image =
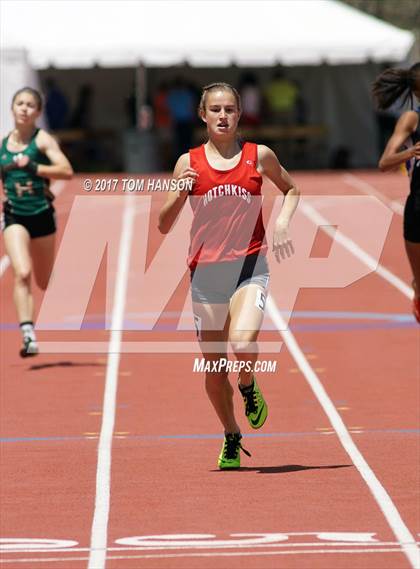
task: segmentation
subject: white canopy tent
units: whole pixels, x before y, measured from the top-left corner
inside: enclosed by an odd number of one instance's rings
[[[222,70],[231,66],[265,68],[279,64],[289,67],[302,88],[310,111],[309,122],[326,124],[329,133],[327,155],[345,146],[352,155],[352,164],[357,167],[373,165],[377,159],[375,118],[371,108],[370,85],[380,63],[405,61],[414,42],[414,35],[358,11],[336,0],[160,0],[55,0],[0,0],[0,44],[3,61],[11,50],[25,48],[30,65],[35,69],[91,69],[95,66],[114,68],[130,67],[163,68],[186,63],[195,68],[220,68],[219,81],[230,75]],[[2,119],[1,134],[9,129],[10,85],[27,83],[25,77],[10,66],[2,73],[1,97]],[[114,83],[101,90],[102,99],[120,90]]]
[[[335,0],[241,0],[164,1],[120,0],[63,0],[52,2],[48,0],[3,0],[0,4],[1,25],[0,42],[1,48],[27,48],[34,68],[41,69],[51,65],[62,68],[90,67],[95,64],[114,67],[126,67],[143,63],[147,66],[168,66],[186,62],[193,66],[270,66],[279,63],[286,65],[353,64],[368,61],[401,61],[405,58],[414,41],[413,34],[373,18]]]
[[[363,63],[367,61],[401,61],[405,58],[414,41],[413,34],[399,29],[334,0],[246,0],[242,1],[206,0],[195,2],[180,0],[173,1],[113,0],[61,0],[54,2],[43,0],[1,0],[1,48],[26,47],[34,68],[41,69],[51,65],[64,68],[89,67],[95,64],[114,67],[127,67],[141,62],[148,66],[167,66],[187,62],[195,67],[235,65],[241,66],[304,65]]]

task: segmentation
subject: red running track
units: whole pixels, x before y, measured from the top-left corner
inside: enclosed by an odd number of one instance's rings
[[[238,394],[235,401],[244,434],[244,446],[250,450],[253,458],[243,457],[243,468],[236,472],[219,472],[215,466],[221,443],[220,428],[204,392],[202,374],[192,372],[193,353],[122,353],[120,359],[106,353],[45,353],[30,360],[18,359],[19,334],[11,300],[12,274],[9,268],[1,278],[1,404],[1,504],[2,566],[13,567],[118,568],[309,568],[402,568],[415,566],[415,543],[401,545],[366,481],[344,448],[299,365],[285,345],[280,352],[263,356],[277,362],[277,372],[258,375],[269,406],[269,418],[261,433],[250,432],[245,423]],[[346,287],[300,289],[290,326],[301,350],[337,410],[356,445],[400,515],[396,532],[406,529],[415,542],[419,534],[419,454],[418,329],[411,318],[409,299],[375,272]],[[403,203],[408,181],[398,173],[386,176],[370,172],[353,172],[349,181],[345,173],[295,174],[302,194],[356,195],[371,191],[395,212],[379,262],[407,285],[411,279],[403,251],[402,220],[395,203]],[[40,341],[117,342],[118,338],[100,325],[105,308],[106,261],[102,263],[85,316],[89,329],[61,332],[39,331]],[[120,340],[123,346],[130,342],[194,342],[192,331],[178,332],[165,328],[182,308],[189,281],[184,279],[167,305],[159,327],[151,331],[124,331]],[[99,494],[96,482],[98,463],[106,457],[106,429],[110,424],[109,404],[104,406],[104,387],[112,381],[112,368],[117,385],[112,442],[109,516],[104,509],[106,478],[100,479]],[[56,201],[61,238],[75,195],[84,195],[80,177],[67,185]],[[96,511],[95,539],[106,539],[106,556],[91,554],[92,523]],[[283,340],[275,329],[262,331],[261,341],[278,343]],[[148,258],[149,262],[162,239],[152,232]],[[152,218],[154,222],[163,194],[153,195]],[[133,248],[127,280],[137,259]],[[126,296],[128,306],[136,292],[130,288]],[[104,445],[98,456],[100,429]],[[37,307],[41,301],[40,291],[35,292]]]

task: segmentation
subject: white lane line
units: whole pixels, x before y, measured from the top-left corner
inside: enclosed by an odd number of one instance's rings
[[[320,226],[322,230],[352,253],[356,257],[373,271],[397,289],[410,300],[413,298],[413,289],[393,273],[382,265],[375,259],[365,251],[351,239],[331,226],[330,222],[308,203],[301,202],[299,206],[301,211],[314,223]]]
[[[387,196],[378,190],[373,186],[367,182],[352,174],[344,174],[343,177],[343,181],[350,186],[358,190],[367,195],[375,196],[396,213],[401,216],[403,216],[404,210],[404,206],[399,202],[394,200],[390,200]]]
[[[391,547],[400,549],[400,543],[388,541],[366,542],[356,541],[352,543],[348,542],[336,541],[330,543],[326,542],[277,543],[256,543],[212,546],[210,540],[208,545],[193,546],[189,545],[181,546],[173,546],[169,545],[163,546],[134,546],[122,547],[111,546],[107,547],[108,554],[118,552],[134,552],[180,550],[187,550],[212,549],[216,550],[231,549],[245,550],[246,549],[269,549],[274,548],[278,549],[297,548],[323,548],[345,547],[346,549],[361,548],[376,548]],[[3,552],[8,554],[17,556],[25,553],[38,554],[52,553],[69,554],[88,552],[90,548],[71,547],[67,549],[19,549],[14,550],[5,548]]]
[[[98,458],[96,478],[96,487],[95,508],[91,532],[90,551],[88,569],[104,569],[106,561],[107,533],[110,502],[111,452],[114,426],[119,363],[127,285],[133,232],[135,210],[132,196],[126,197],[122,223],[122,229],[119,247],[118,265],[113,305],[111,332],[105,382],[102,423],[98,447]]]
[[[186,342],[151,342],[141,341],[137,342],[125,341],[119,348],[121,353],[179,353],[196,354],[200,351],[196,341]],[[105,341],[94,341],[78,342],[62,341],[58,342],[40,341],[38,345],[43,354],[48,353],[52,354],[55,353],[61,354],[68,353],[82,353],[109,354],[109,344]],[[279,353],[281,348],[278,342],[258,342],[258,349],[259,353]],[[220,353],[221,349],[217,342],[208,342],[202,344],[208,352],[215,352]],[[223,352],[227,350],[227,353],[234,353],[231,347],[223,348]]]
[[[297,550],[283,551],[268,551],[238,552],[213,552],[173,553],[133,555],[110,555],[108,559],[113,560],[153,559],[156,558],[160,559],[177,558],[192,558],[233,557],[246,557],[267,556],[290,555],[325,554],[339,554],[394,553],[402,553],[401,548],[382,548],[378,549],[355,549],[349,550],[345,549],[309,550],[295,551]],[[35,558],[21,559],[1,559],[0,564],[5,563],[35,563],[60,562],[83,561],[89,558],[81,556],[79,557]]]
[[[56,198],[57,198],[66,186],[68,182],[64,180],[57,180],[51,184],[51,190],[55,197]]]
[[[6,271],[10,265],[10,260],[8,256],[9,255],[3,255],[0,259],[0,279]],[[65,181],[60,180],[51,185],[51,189],[56,197],[60,194],[66,185]]]
[[[342,419],[325,390],[321,382],[304,355],[292,333],[287,330],[287,326],[270,294],[267,299],[267,310],[273,322],[278,329],[291,354],[305,377],[314,394],[327,416],[343,447],[365,481],[407,558],[414,569],[420,569],[420,552],[415,539],[405,524],[390,497],[356,446]]]
[[[10,260],[8,256],[9,255],[5,255],[1,257],[0,262],[0,279],[10,265]]]

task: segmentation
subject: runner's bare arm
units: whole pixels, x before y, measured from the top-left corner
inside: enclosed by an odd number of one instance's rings
[[[38,135],[36,141],[39,148],[51,161],[51,165],[38,164],[36,174],[42,177],[53,179],[70,179],[73,175],[73,170],[66,156],[65,156],[55,138],[45,131],[41,130]]]
[[[262,175],[267,176],[279,189],[286,196],[277,222],[279,224],[288,225],[297,207],[300,193],[295,183],[292,178],[279,162],[274,152],[268,147],[264,145],[258,145],[258,155],[259,169]]]
[[[165,234],[170,231],[186,200],[188,194],[188,190],[178,190],[169,192],[167,199],[160,212],[158,227],[161,233]],[[189,153],[182,154],[175,165],[173,175],[174,180],[190,179],[194,183],[197,177],[197,172],[190,167]]]
[[[420,142],[402,151],[401,148],[417,127],[418,123],[418,114],[414,111],[408,111],[403,113],[397,122],[393,133],[387,144],[379,162],[379,167],[381,171],[389,171],[394,169],[408,160],[414,157],[420,158]]]
[[[16,156],[14,160],[14,167],[30,171],[34,174],[43,177],[53,179],[70,179],[73,175],[73,170],[68,160],[60,148],[56,140],[47,132],[41,130],[37,136],[36,143],[40,151],[46,155],[51,160],[51,165],[46,165],[37,163],[31,160],[29,156],[21,153]]]
[[[73,175],[73,170],[68,160],[61,150],[56,140],[47,132],[40,130],[36,138],[36,143],[40,151],[46,155],[51,160],[51,165],[40,164],[30,160],[29,156],[22,154],[18,154],[15,159],[15,167],[27,170],[38,176],[53,179],[70,179]]]

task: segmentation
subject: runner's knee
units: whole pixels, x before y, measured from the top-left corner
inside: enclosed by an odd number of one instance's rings
[[[239,335],[235,335],[231,340],[231,345],[234,352],[236,356],[240,356],[242,354],[246,354],[255,353],[257,348],[257,342],[253,338],[253,334],[243,334]]]
[[[28,285],[30,281],[31,273],[31,268],[22,266],[15,269],[15,283],[19,285],[24,285],[22,284]]]

